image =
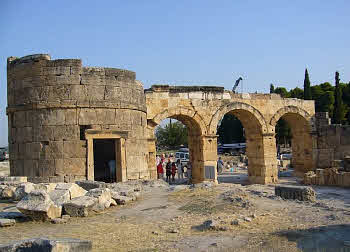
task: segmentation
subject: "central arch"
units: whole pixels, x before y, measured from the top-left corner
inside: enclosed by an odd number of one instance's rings
[[[154,132],[155,127],[161,123],[165,119],[170,118],[175,119],[183,123],[187,127],[188,131],[188,143],[191,165],[192,163],[192,180],[194,183],[204,181],[204,163],[203,140],[203,136],[207,134],[207,128],[203,119],[196,111],[182,107],[177,107],[173,108],[166,109],[161,112],[148,121],[148,125],[152,132]]]
[[[219,121],[226,114],[232,114],[240,120],[245,130],[246,144],[246,151],[248,159],[248,178],[251,183],[259,183],[263,184],[277,181],[277,171],[276,148],[275,141],[273,134],[269,134],[266,122],[262,114],[254,107],[245,103],[235,102],[223,106],[216,112],[211,121],[210,128],[210,133],[215,134]]]

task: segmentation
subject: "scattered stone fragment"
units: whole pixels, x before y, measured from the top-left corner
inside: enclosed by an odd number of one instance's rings
[[[64,218],[54,218],[56,219],[52,219],[51,222],[51,223],[56,224],[64,224],[68,222],[68,219]]]
[[[6,219],[0,218],[0,227],[4,227],[13,226],[17,223],[16,222],[14,219]]]
[[[60,217],[62,212],[62,206],[56,206],[50,198],[48,193],[43,190],[34,190],[25,197],[16,205],[17,209],[27,216],[34,220],[43,221]]]
[[[179,230],[177,229],[172,229],[171,228],[170,233],[179,233]]]
[[[158,235],[159,233],[156,231],[152,231],[152,234]]]
[[[0,252],[16,252],[21,251],[50,252],[68,251],[72,252],[75,251],[84,252],[88,252],[92,251],[92,243],[91,241],[75,239],[52,239],[52,240],[44,238],[40,238],[36,239],[32,239],[17,241],[13,243],[5,245],[0,245]]]
[[[96,211],[95,207],[98,203],[98,199],[88,196],[82,196],[73,199],[63,205],[64,211],[72,217],[87,217],[91,211]]]
[[[252,220],[252,219],[248,217],[244,217],[244,221],[249,222],[253,221]]]
[[[239,225],[239,220],[235,219],[237,220],[233,220],[231,223],[231,225]]]
[[[72,183],[58,183],[55,188],[55,192],[57,190],[68,190],[70,195],[70,199],[76,198],[77,197],[84,196],[87,192],[86,190],[76,184]]]
[[[132,201],[132,198],[131,198],[124,196],[119,196],[114,198],[113,198],[117,203],[119,205],[123,205],[127,204],[127,203]]]
[[[101,210],[104,210],[105,208],[109,208],[111,204],[111,193],[110,189],[106,188],[95,188],[97,189],[93,189],[88,192],[87,192],[86,196],[93,197],[97,199],[98,203],[97,207]]]

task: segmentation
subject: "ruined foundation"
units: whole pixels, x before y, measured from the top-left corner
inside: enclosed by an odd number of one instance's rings
[[[131,71],[109,68],[82,67],[81,59],[65,59],[51,60],[48,54],[40,54],[18,58],[12,57],[8,58],[7,75],[8,81],[8,105],[7,112],[8,116],[10,164],[11,176],[27,176],[29,181],[40,182],[69,182],[88,179],[94,180],[96,176],[94,169],[94,145],[97,139],[110,139],[108,149],[115,148],[115,156],[102,158],[116,160],[116,181],[153,177],[148,170],[148,156],[147,141],[144,136],[146,127],[146,111],[145,98],[142,84],[135,80],[136,74]],[[100,166],[106,166],[100,161]]]

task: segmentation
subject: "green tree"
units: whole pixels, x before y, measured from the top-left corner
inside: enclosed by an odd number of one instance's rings
[[[333,123],[337,124],[341,124],[343,122],[345,115],[346,111],[345,107],[343,103],[342,96],[342,89],[339,83],[339,74],[337,71],[335,74],[335,86],[336,84],[335,91],[335,100],[333,116]]]
[[[307,100],[311,100],[312,98],[311,90],[311,86],[308,72],[307,67],[305,70],[304,87],[304,99]]]
[[[285,89],[287,88],[281,87],[277,87],[274,91],[274,93],[279,94],[280,94],[282,98],[286,98],[290,97],[289,92]]]
[[[219,142],[223,144],[227,144],[241,142],[245,142],[244,131],[243,127],[239,119],[233,115],[231,114],[226,114],[221,121],[220,125],[218,128],[217,133],[219,137]]]
[[[276,138],[277,144],[289,144],[291,140],[292,136],[291,129],[287,122],[281,118],[277,123],[275,128]]]
[[[167,124],[164,126],[158,126],[155,133],[156,137],[156,143],[158,147],[163,147],[172,148],[177,147],[181,145],[183,145],[187,146],[187,128],[181,122],[177,121],[172,123]]]
[[[303,99],[304,97],[304,93],[303,89],[301,89],[297,87],[295,88],[291,90],[290,90],[289,94],[290,92],[290,97],[293,98]]]
[[[270,87],[270,95],[272,92],[273,94],[275,89],[273,84],[271,82]]]

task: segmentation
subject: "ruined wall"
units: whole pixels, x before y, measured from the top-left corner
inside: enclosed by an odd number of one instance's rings
[[[320,113],[316,113],[317,141],[317,147],[315,155],[316,163],[316,168],[332,168],[332,160],[341,160],[345,157],[350,155],[350,126],[342,125],[332,125],[329,116],[327,112],[322,112]]]
[[[87,145],[84,135],[85,129],[110,130],[115,130],[128,134],[125,142],[126,154],[127,179],[148,178],[149,174],[147,164],[148,156],[147,141],[144,136],[147,123],[145,99],[142,84],[135,80],[135,72],[120,69],[83,67],[80,59],[65,59],[51,60],[49,55],[41,54],[18,58],[12,57],[8,58],[7,72],[8,86],[8,106],[7,110],[8,118],[11,176],[28,176],[31,181],[70,181],[86,179],[87,173]]]

